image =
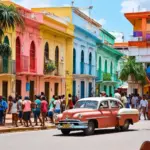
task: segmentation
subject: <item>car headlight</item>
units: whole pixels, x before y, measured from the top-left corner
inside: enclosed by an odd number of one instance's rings
[[[82,114],[79,114],[78,117],[80,119],[82,119],[83,115],[82,117]]]

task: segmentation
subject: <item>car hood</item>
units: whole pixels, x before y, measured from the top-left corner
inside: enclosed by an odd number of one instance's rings
[[[63,113],[63,119],[69,118],[67,119],[72,119],[73,115],[79,113],[91,112],[95,110],[91,109],[83,108],[79,108],[77,109],[73,109],[67,110],[64,112]]]

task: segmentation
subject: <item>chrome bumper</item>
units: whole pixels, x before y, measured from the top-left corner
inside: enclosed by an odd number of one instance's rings
[[[87,129],[88,127],[88,122],[80,122],[82,121],[77,122],[65,121],[64,122],[60,122],[56,124],[57,129],[62,130],[60,129],[65,129],[78,130]]]

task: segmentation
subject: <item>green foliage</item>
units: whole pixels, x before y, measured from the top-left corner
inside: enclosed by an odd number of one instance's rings
[[[56,67],[52,60],[46,60],[45,64],[44,65],[44,71],[45,73],[49,73],[53,72],[56,68]]]
[[[134,76],[134,77],[136,81],[140,81],[144,84],[145,83],[146,73],[142,64],[143,63],[138,63],[136,62],[134,57],[129,57],[128,59],[127,57],[127,62],[125,62],[122,70],[120,74],[120,79],[123,81],[127,81],[129,76],[130,75]]]
[[[0,44],[0,56],[4,57],[8,57],[11,56],[11,51],[12,53],[11,48],[8,44],[4,43],[2,44]]]
[[[103,81],[111,81],[111,74],[109,73],[103,73]]]

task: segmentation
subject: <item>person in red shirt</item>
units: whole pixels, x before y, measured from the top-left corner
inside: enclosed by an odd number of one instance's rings
[[[70,93],[68,96],[68,107],[69,109],[73,109],[73,105],[72,96]]]
[[[45,127],[45,123],[46,117],[48,110],[48,102],[47,102],[45,97],[42,97],[41,108],[42,122],[42,126]]]

